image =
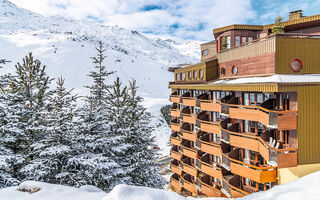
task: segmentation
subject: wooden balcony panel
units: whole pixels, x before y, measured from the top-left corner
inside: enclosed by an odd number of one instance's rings
[[[297,152],[292,152],[294,153],[282,153],[278,154],[277,158],[278,162],[278,168],[282,168],[295,167],[297,166]]]
[[[191,176],[197,177],[197,169],[194,167],[187,164],[183,163],[183,171],[188,174],[193,175]]]
[[[181,141],[183,141],[179,138],[173,137],[171,137],[170,142],[171,140],[171,144],[178,146],[182,145],[181,144]]]
[[[246,196],[248,194],[245,194],[245,191],[241,192],[238,190],[234,190],[236,189],[231,188],[231,197],[234,198],[238,198]]]
[[[289,114],[287,115],[279,115],[278,118],[278,130],[293,130],[297,129],[297,115],[295,114],[289,115]]]
[[[208,153],[212,155],[213,155],[217,156],[221,158],[222,157],[222,153],[220,145],[215,144],[211,144],[207,142],[204,142],[200,140],[201,144],[201,151]]]
[[[172,173],[175,173],[181,176],[182,172],[182,171],[179,166],[178,166],[171,164],[170,165],[170,166]]]
[[[181,97],[177,95],[171,95],[170,98],[170,102],[175,103],[180,103],[180,99]]]
[[[183,122],[184,122],[192,124],[196,124],[196,115],[183,115]]]
[[[231,172],[240,176],[245,177],[260,183],[275,182],[276,180],[276,171],[277,170],[273,169],[262,171],[255,169],[249,168],[248,166],[244,166],[240,164],[232,162],[231,161],[230,166]]]
[[[200,127],[201,131],[208,132],[208,133],[212,133],[216,134],[221,135],[221,130],[219,124],[215,124],[211,123],[211,124],[209,123],[201,122]]]
[[[217,103],[203,102],[201,102],[200,105],[200,109],[204,111],[220,112],[221,112],[221,105]]]
[[[182,156],[181,153],[171,150],[170,154],[172,158],[180,161]]]
[[[190,158],[195,159],[196,159],[197,155],[197,151],[196,150],[185,147],[183,147],[183,155],[184,155]]]
[[[181,110],[173,109],[175,110],[170,110],[170,115],[173,117],[180,117],[181,112],[179,111]]]
[[[269,123],[270,118],[269,114],[260,110],[255,109],[239,108],[229,108],[229,114],[230,118],[246,120],[255,121],[257,121],[261,123],[266,126],[270,124]]]
[[[180,124],[172,123],[171,124],[171,130],[174,131],[180,132]]]
[[[196,98],[183,98],[182,101],[183,105],[187,106],[196,107]]]
[[[197,138],[197,134],[193,132],[189,131],[186,131],[182,130],[182,134],[184,139],[195,142]]]
[[[208,165],[210,164],[204,164],[202,161],[201,167],[201,171],[206,174],[216,178],[222,180],[222,173],[220,169],[219,171],[219,168],[212,166]]]
[[[171,181],[170,179],[172,187],[177,191],[180,191],[182,188],[179,182],[180,181],[174,180],[176,179],[171,178]]]
[[[189,182],[185,180],[184,181],[184,188],[190,192],[195,193],[193,194],[198,194],[199,192],[196,187],[195,184]]]
[[[209,197],[222,197],[224,196],[222,192],[219,190],[215,188],[214,188],[211,186],[204,183],[202,183],[201,186],[201,192]]]

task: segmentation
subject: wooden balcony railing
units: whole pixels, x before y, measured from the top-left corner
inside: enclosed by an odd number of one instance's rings
[[[177,109],[170,109],[170,115],[173,117],[180,117],[181,115],[181,110]]]
[[[233,177],[228,180],[225,178],[223,178],[222,185],[223,190],[222,191],[226,192],[226,196],[234,198],[242,197],[250,194],[250,193],[243,190],[229,183],[230,180],[231,182],[234,177]]]
[[[196,167],[193,166],[185,162],[184,162],[183,158],[180,164],[180,165],[184,172],[192,176],[197,177],[197,171]]]
[[[171,121],[171,130],[173,131],[180,132],[180,129],[181,125],[177,122]]]
[[[182,145],[181,144],[182,139],[178,137],[173,137],[172,135],[170,139],[171,143],[172,144],[178,146]]]
[[[173,174],[170,178],[170,182],[175,191],[180,192],[182,188],[179,182],[179,178],[178,180],[172,176],[174,176],[178,174]]]
[[[201,192],[209,197],[225,197],[225,195],[223,195],[222,191],[202,181],[198,178],[197,180],[198,186],[199,187],[201,188]]]
[[[179,166],[175,165],[171,163],[170,166],[170,170],[171,168],[172,173],[175,173],[181,176],[182,172],[182,171]]]
[[[197,148],[201,147],[200,148],[201,152],[202,151],[210,154],[213,155],[220,157],[221,157],[222,153],[221,146],[218,144],[213,143],[204,141],[200,140],[202,139],[197,139],[196,142]]]
[[[196,107],[196,98],[192,97],[182,97],[182,101],[183,105],[187,106]]]
[[[182,134],[183,138],[190,141],[195,142],[197,137],[197,133],[194,132],[181,129]]]
[[[170,102],[175,103],[181,103],[181,96],[179,95],[170,95]]]
[[[182,177],[180,179],[180,183],[183,182],[183,188],[194,194],[199,194],[199,191],[197,189],[195,184],[186,180]],[[182,182],[181,180],[182,178]]]
[[[196,165],[199,170],[204,173],[211,176],[221,180],[222,178],[222,172],[220,168],[220,167],[213,165],[215,164],[210,164],[203,161],[199,158],[197,158],[196,161]]]
[[[194,149],[190,149],[192,148],[186,147],[181,145],[180,147],[182,151],[183,155],[184,155],[190,158],[195,159],[196,159],[197,155],[197,151]]]
[[[172,150],[171,149],[170,154],[172,158],[180,161],[182,156],[183,155],[179,152]]]
[[[194,114],[186,114],[182,113],[183,122],[192,124],[196,124],[196,115]]]

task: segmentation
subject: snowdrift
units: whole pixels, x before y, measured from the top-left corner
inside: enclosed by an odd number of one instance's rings
[[[50,184],[32,181],[27,181],[22,183],[21,183],[19,187],[13,187],[2,189],[0,191],[0,200],[46,200],[191,200],[196,198],[186,198],[181,196],[176,193],[164,190],[133,186],[123,185],[118,185],[108,194],[93,186],[83,186],[79,188]],[[239,199],[240,200],[300,200],[304,199],[309,200],[320,200],[320,171],[306,176],[296,181],[284,185],[276,186],[268,191],[255,193]],[[212,200],[223,199],[225,198],[205,198],[205,200]]]

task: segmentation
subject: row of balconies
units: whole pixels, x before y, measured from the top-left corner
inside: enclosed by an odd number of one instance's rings
[[[203,98],[204,94],[201,97],[201,94],[198,98],[181,96],[177,95],[171,95],[170,100],[171,102],[184,105],[185,106],[197,107],[204,111],[218,112],[228,117],[243,120],[247,120],[259,122],[265,126],[271,128],[281,130],[293,130],[297,129],[297,111],[281,111],[273,110],[274,106],[275,99],[269,99],[264,102],[259,106],[247,106],[239,104],[239,97],[235,97],[227,96],[219,101],[208,100],[208,98]],[[185,112],[177,109],[177,106],[171,108],[171,116],[176,117],[180,117],[185,121],[191,123],[195,123],[194,114],[188,113],[188,109],[185,110]]]

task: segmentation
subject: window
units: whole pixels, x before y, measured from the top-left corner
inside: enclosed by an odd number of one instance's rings
[[[222,67],[221,70],[220,74],[222,75],[220,76],[225,76],[226,72],[224,67]]]
[[[248,42],[252,42],[253,41],[253,37],[248,37]]]
[[[231,37],[229,36],[225,37],[227,38],[227,48],[228,50],[231,46]]]
[[[202,51],[202,56],[207,56],[208,54],[208,49],[206,49]]]
[[[237,75],[238,71],[238,68],[235,66],[233,66],[232,69],[232,73],[233,75]]]
[[[184,71],[182,74],[182,80],[186,80],[186,75]]]
[[[199,72],[199,77],[202,81],[204,77],[203,78],[204,74],[202,69],[200,69]]]
[[[248,120],[244,120],[244,132],[249,132],[249,121]]]
[[[255,94],[254,93],[250,93],[250,106],[255,106]]]
[[[244,93],[244,105],[249,105],[249,93]]]
[[[188,73],[188,79],[191,80],[192,78],[192,72],[190,70]]]
[[[235,36],[235,46],[240,46],[240,36]]]
[[[241,44],[245,44],[247,42],[247,38],[246,37],[242,37],[241,40]]]
[[[180,73],[177,73],[176,76],[176,80],[179,81],[180,81]]]
[[[197,71],[195,69],[193,72],[193,79],[196,80],[197,80]]]
[[[260,106],[263,102],[263,94],[259,93],[258,95],[257,93],[257,106]]]

